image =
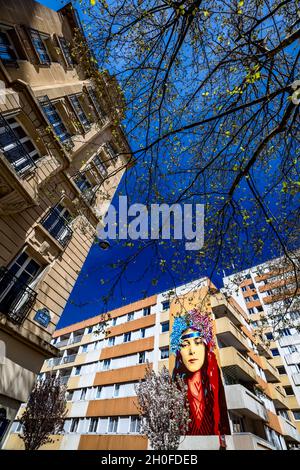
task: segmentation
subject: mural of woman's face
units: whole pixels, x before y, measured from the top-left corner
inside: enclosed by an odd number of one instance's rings
[[[183,363],[189,372],[195,372],[198,370],[200,370],[204,363],[205,357],[205,346],[200,337],[191,337],[189,338],[183,338],[181,345],[180,352]],[[195,333],[195,330],[189,328],[182,333],[182,337],[191,333]]]

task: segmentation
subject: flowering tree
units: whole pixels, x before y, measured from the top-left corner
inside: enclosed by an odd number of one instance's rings
[[[141,432],[146,435],[149,439],[151,447],[155,450],[176,450],[180,443],[180,437],[186,434],[188,429],[189,417],[189,406],[186,397],[186,386],[181,378],[177,378],[174,382],[165,366],[160,373],[156,374],[147,363],[145,379],[135,386],[135,390],[137,394],[139,407],[139,411],[142,417]]]
[[[26,450],[37,450],[44,444],[53,442],[49,435],[58,434],[62,431],[66,412],[65,387],[60,384],[60,379],[53,376],[47,376],[44,380],[37,382],[30,396],[25,410],[20,419],[22,427],[22,432],[20,436],[23,439]]]

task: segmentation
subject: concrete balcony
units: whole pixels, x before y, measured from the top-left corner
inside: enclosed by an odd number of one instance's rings
[[[226,435],[225,438],[226,442],[227,450],[276,450],[276,448],[269,442],[251,433],[235,433],[232,435]],[[219,436],[185,436],[179,446],[179,450],[219,450]]]
[[[273,357],[273,356],[270,349],[267,346],[267,345],[260,341],[257,341],[256,346],[259,353],[261,357],[264,357],[268,359],[272,359]]]
[[[216,333],[219,338],[224,341],[224,343],[234,347],[240,351],[248,351],[249,349],[247,342],[247,338],[228,318],[224,317],[218,319],[215,321]]]
[[[280,347],[284,347],[289,345],[293,345],[300,344],[300,335],[298,334],[294,334],[296,335],[284,336],[279,339],[279,343]]]
[[[300,385],[300,373],[295,373],[297,374],[292,374],[292,377],[295,385]]]
[[[286,397],[286,401],[288,405],[288,408],[292,410],[295,410],[299,409],[300,405],[300,404],[297,399],[296,396],[292,395],[293,396],[288,396]]]
[[[242,316],[238,309],[233,306],[235,305],[231,303],[221,294],[217,294],[210,297],[211,307],[214,314],[217,319],[219,318],[226,317],[233,323],[238,326],[242,324]]]
[[[254,368],[234,347],[227,347],[219,349],[220,364],[222,368],[226,372],[230,373],[234,377],[239,380],[239,379],[246,382],[256,382],[256,376]]]
[[[261,400],[254,394],[248,390],[243,386],[239,384],[225,386],[226,401],[228,410],[237,411],[250,418],[256,420],[260,420],[267,421],[267,413],[262,400]]]
[[[300,442],[300,435],[295,425],[294,425],[289,421],[283,417],[282,416],[278,416],[279,423],[281,428],[282,434],[287,440],[296,442]]]
[[[288,365],[290,365],[300,363],[300,352],[295,352],[291,354],[285,356],[285,360]]]
[[[276,386],[272,384],[268,384],[268,393],[269,397],[273,400],[274,404],[277,409],[288,409],[288,403],[286,399],[286,396],[283,390],[278,386]]]
[[[261,366],[264,371],[266,378],[268,382],[279,382],[281,381],[280,377],[276,368],[272,366],[268,360],[265,357],[261,356],[260,355],[260,360]]]

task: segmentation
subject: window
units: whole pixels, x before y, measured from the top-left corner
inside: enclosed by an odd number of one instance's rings
[[[169,321],[168,321],[161,323],[161,332],[164,333],[169,331]]]
[[[295,345],[289,345],[288,344],[287,349],[290,354],[296,353],[294,352],[298,352],[297,346]]]
[[[72,217],[69,211],[64,207],[60,204],[58,204],[49,210],[49,211],[41,221],[41,225],[49,232],[51,236],[57,240],[64,248],[69,241],[73,233],[69,225]]]
[[[81,173],[75,177],[74,181],[76,185],[79,189],[85,199],[89,202],[91,202],[93,198],[94,194],[93,188],[87,177],[82,173]]]
[[[91,418],[91,420],[89,426],[89,432],[92,433],[97,431],[98,421],[100,419],[96,418]]]
[[[86,390],[85,388],[81,390],[80,400],[85,400],[86,398],[86,394],[87,388]]]
[[[131,416],[130,425],[130,433],[140,433],[140,431],[141,421],[139,417],[135,416]]]
[[[280,335],[285,336],[291,336],[291,332],[290,329],[286,328],[280,330]]]
[[[74,112],[84,130],[85,131],[89,130],[91,126],[89,121],[84,111],[77,95],[72,95],[68,97],[69,99]]]
[[[112,322],[112,326],[115,326],[117,323],[117,318],[113,318]]]
[[[33,143],[17,120],[13,117],[5,117],[0,114],[0,148],[5,157],[17,173],[21,175],[31,170],[36,166],[35,162],[41,157]]]
[[[252,301],[251,297],[249,296],[250,297],[245,297],[245,302],[248,303]]]
[[[161,356],[162,361],[164,359],[170,358],[169,357],[169,347],[162,347],[164,348],[160,348]]]
[[[269,332],[265,334],[266,338],[269,340],[273,340],[273,333],[271,332]]]
[[[131,332],[128,332],[124,334],[124,340],[122,341],[126,342],[129,342],[131,339]]]
[[[92,333],[93,329],[93,327],[92,326],[88,328],[87,334],[88,334]]]
[[[250,284],[248,287],[251,289],[255,289],[255,288],[254,284]]]
[[[94,108],[98,115],[101,120],[102,121],[106,120],[107,117],[105,113],[101,107],[95,91],[92,87],[87,87],[87,90],[89,95],[90,101],[91,101]]]
[[[6,32],[2,31],[0,31],[0,57],[1,59],[5,64],[14,63],[16,62],[17,58],[14,48]]]
[[[98,156],[94,157],[93,162],[95,165],[97,169],[102,177],[102,178],[106,178],[107,176],[107,169],[106,167],[99,156],[97,155]]]
[[[120,388],[120,384],[115,384],[114,389],[114,395],[112,396],[117,397],[119,396]]]
[[[246,292],[247,291],[247,287],[245,286],[243,286],[242,289],[243,292]]]
[[[116,160],[117,156],[117,154],[114,148],[111,143],[106,142],[108,143],[105,144],[105,149],[109,156],[112,161]]]
[[[263,307],[262,306],[258,306],[256,307],[257,311],[258,312],[263,312]]]
[[[250,314],[254,314],[255,313],[254,308],[248,308],[249,315]]]
[[[286,371],[284,366],[277,366],[278,373],[281,375],[286,374]]]
[[[138,363],[140,364],[145,363],[146,358],[145,351],[141,352],[139,352],[139,356]]]
[[[55,133],[59,139],[62,143],[66,143],[70,145],[73,145],[71,141],[71,137],[61,119],[56,109],[55,105],[51,102],[47,96],[39,99],[39,101],[44,112]]]
[[[115,337],[110,337],[108,341],[108,345],[110,346],[114,346],[115,344]]]
[[[258,294],[253,294],[253,300],[259,300],[259,298]]]
[[[40,64],[45,65],[51,64],[50,63],[50,58],[46,47],[43,41],[49,37],[48,35],[44,35],[38,31],[33,29],[29,29],[30,38],[33,45],[36,53],[38,57]]]
[[[13,321],[17,323],[21,323],[34,302],[36,297],[36,293],[32,288],[34,283],[42,269],[40,265],[24,251],[23,251],[8,268],[0,268],[0,311],[8,316]]]
[[[81,371],[81,366],[76,366],[75,368],[74,375],[79,375]]]
[[[290,386],[287,386],[283,387],[287,396],[295,395],[294,394],[294,392],[292,387]]]
[[[162,309],[164,310],[168,310],[170,306],[170,301],[163,301],[162,304]]]
[[[293,410],[294,419],[296,420],[300,420],[300,410]]]
[[[100,398],[101,396],[102,387],[100,386],[98,386],[96,390],[96,398]]]
[[[63,53],[64,58],[68,67],[73,67],[74,64],[73,61],[70,51],[69,47],[65,38],[63,37],[58,37],[59,44],[61,49]]]
[[[143,327],[140,331],[140,336],[141,338],[145,338],[146,329],[144,328]]]
[[[108,432],[111,433],[117,433],[118,425],[118,418],[114,417],[110,417],[109,419],[108,428]]]
[[[233,432],[236,433],[240,433],[244,432],[244,422],[243,418],[235,416],[231,418],[233,419],[232,420]]]
[[[151,308],[149,307],[147,307],[143,309],[143,316],[147,316],[150,315],[151,311]]]
[[[279,356],[280,354],[278,348],[273,348],[272,350],[271,348],[271,352],[273,356]]]
[[[88,345],[83,345],[82,347],[82,351],[83,353],[87,352]]]
[[[245,275],[245,279],[252,279],[250,274],[246,274],[248,275]]]
[[[75,432],[73,433],[77,432],[79,421],[79,419],[77,418],[73,418],[71,421],[70,433],[71,432]]]
[[[103,370],[108,370],[110,367],[111,359],[105,359],[103,365]]]
[[[128,314],[127,317],[127,321],[130,321],[134,319],[134,313],[132,312]]]

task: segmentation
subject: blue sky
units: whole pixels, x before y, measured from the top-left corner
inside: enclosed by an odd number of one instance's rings
[[[142,298],[168,289],[205,275],[209,276],[214,260],[207,260],[205,269],[200,265],[186,259],[186,253],[182,242],[169,244],[165,243],[159,246],[146,248],[142,255],[128,265],[126,272],[116,284],[113,293],[105,303],[105,299],[118,277],[119,271],[111,266],[118,260],[123,260],[137,252],[139,248],[143,247],[143,242],[134,242],[132,247],[125,247],[122,243],[112,239],[110,248],[104,251],[98,245],[94,245],[91,249],[58,325],[59,328]],[[129,171],[126,178],[122,180],[113,201],[114,206],[118,207],[118,195],[127,193],[131,198],[131,202],[141,202],[135,189],[137,179],[141,180],[145,168],[138,167]],[[39,2],[53,9],[58,9],[67,3],[56,0],[43,0]],[[222,284],[223,266],[219,265],[218,270],[213,273],[212,279],[219,288]],[[253,265],[269,257],[268,246],[266,246],[260,259],[253,259]],[[168,271],[164,266],[170,266],[175,259],[179,260],[180,269]],[[167,175],[163,182],[168,187],[174,185],[174,178]],[[239,266],[234,266],[239,269],[248,267],[241,258]],[[225,274],[230,274],[227,265]],[[246,189],[241,187],[241,194]],[[165,262],[162,266],[160,258]]]

